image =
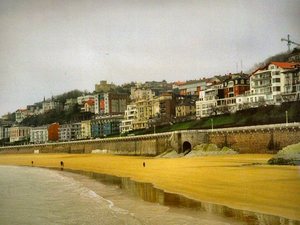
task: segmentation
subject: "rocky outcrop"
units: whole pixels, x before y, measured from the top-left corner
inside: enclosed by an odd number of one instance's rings
[[[291,145],[290,145],[286,147],[281,150],[273,157],[268,161],[269,164],[282,165],[300,165],[300,143],[295,144]]]

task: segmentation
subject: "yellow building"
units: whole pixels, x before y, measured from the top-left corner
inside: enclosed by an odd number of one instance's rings
[[[138,101],[134,104],[136,104],[136,119],[132,122],[133,130],[140,129],[148,128],[149,126],[149,120],[159,114],[159,99],[157,98],[153,98],[151,99],[147,99]]]

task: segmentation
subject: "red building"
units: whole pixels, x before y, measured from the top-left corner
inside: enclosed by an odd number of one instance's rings
[[[48,128],[48,141],[54,141],[52,142],[58,141],[59,137],[58,130],[59,132],[59,124],[57,123],[53,123],[49,125]]]
[[[230,74],[227,79],[223,82],[224,92],[224,97],[226,98],[235,97],[243,94],[247,91],[250,90],[250,87],[248,75],[246,74],[240,73],[242,74]]]

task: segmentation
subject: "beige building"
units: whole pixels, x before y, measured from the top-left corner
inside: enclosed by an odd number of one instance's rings
[[[25,141],[29,141],[30,137],[30,132],[31,128],[30,127],[14,126],[12,127],[10,127],[9,130],[10,142]]]
[[[134,104],[136,104],[136,120],[133,121],[133,128],[134,130],[139,129],[149,128],[149,125],[150,119],[158,115],[159,113],[159,99],[157,98],[152,98],[154,99],[142,100],[138,101]]]
[[[144,88],[140,88],[137,84],[137,87],[132,87],[131,89],[131,93],[130,97],[131,101],[135,102],[137,101],[149,99],[152,99],[155,95],[151,89]]]
[[[91,120],[84,120],[86,121],[81,121],[81,138],[86,139],[91,138]]]
[[[179,105],[178,104],[175,108],[176,112],[176,117],[178,118],[183,117],[187,117],[195,115],[196,109],[195,104],[193,103],[183,103]]]
[[[103,80],[101,81],[99,82],[101,83],[95,84],[95,92],[99,93],[103,93],[108,92],[116,88],[116,86],[115,85],[111,83],[112,84],[107,83],[107,81]]]

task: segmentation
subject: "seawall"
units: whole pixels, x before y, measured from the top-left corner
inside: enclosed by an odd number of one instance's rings
[[[12,146],[0,147],[0,153],[32,153],[36,152],[43,153],[92,153],[93,149],[98,152],[125,155],[136,155],[155,156],[174,148],[178,153],[183,152],[192,148],[196,145],[203,143],[213,143],[220,147],[227,146],[232,148],[240,153],[275,153],[279,150],[288,145],[300,142],[300,123],[291,123],[289,124],[283,124],[228,128],[204,130],[187,130],[155,134],[127,137],[107,138],[103,139],[53,143],[29,145]]]

